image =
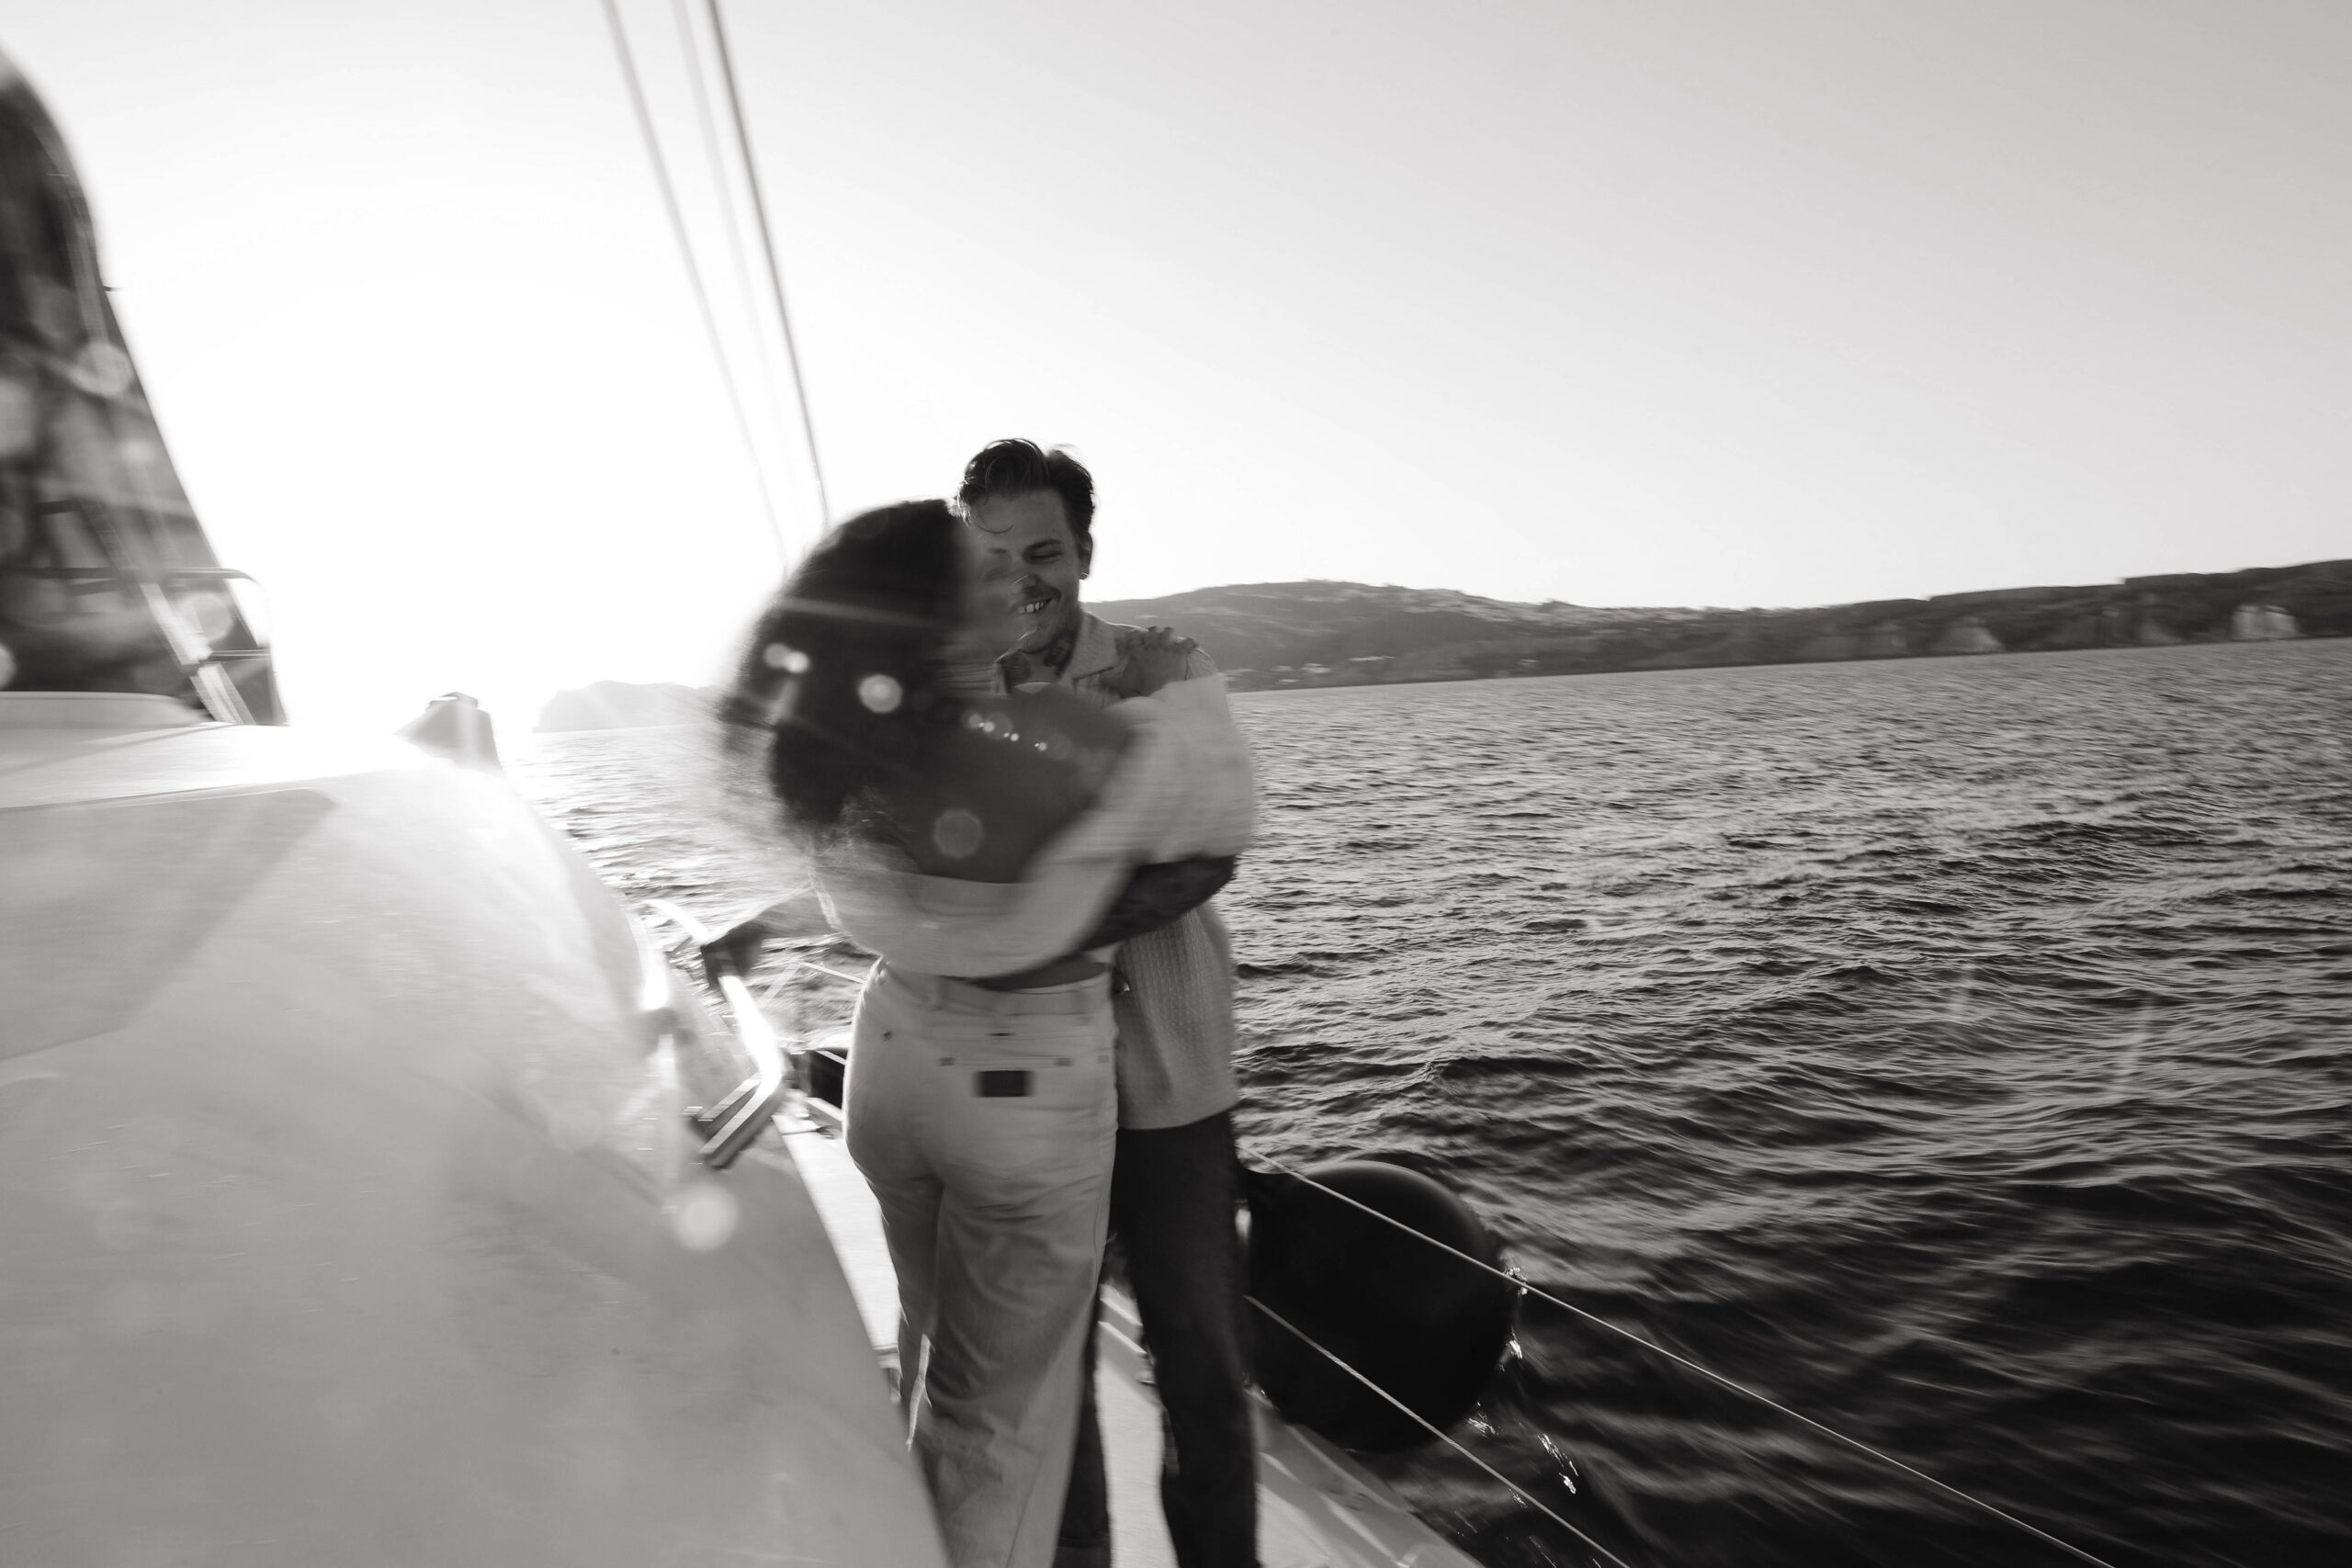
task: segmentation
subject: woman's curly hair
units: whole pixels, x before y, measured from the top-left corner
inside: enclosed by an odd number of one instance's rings
[[[782,808],[786,828],[820,842],[856,829],[872,791],[888,775],[922,767],[956,708],[937,688],[941,652],[958,617],[961,573],[956,519],[945,501],[901,502],[862,513],[836,526],[803,560],[759,615],[720,708],[729,756],[754,766]]]

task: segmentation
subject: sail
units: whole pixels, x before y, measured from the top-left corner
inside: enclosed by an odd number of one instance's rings
[[[149,692],[176,697],[221,718],[277,721],[280,715],[270,660],[257,636],[250,584],[218,562],[176,474],[102,283],[90,213],[58,130],[20,71],[0,55],[0,689]]]

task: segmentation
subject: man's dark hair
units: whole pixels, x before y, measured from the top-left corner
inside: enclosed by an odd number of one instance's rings
[[[1095,506],[1094,484],[1089,470],[1066,448],[1045,449],[1029,440],[1011,438],[990,443],[967,463],[956,501],[967,513],[980,502],[1043,492],[1059,495],[1075,540],[1091,547],[1091,526]]]

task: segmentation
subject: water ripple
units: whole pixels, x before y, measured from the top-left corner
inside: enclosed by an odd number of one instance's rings
[[[1445,1177],[1471,1196],[1533,1282],[2125,1564],[2301,1564],[2352,1559],[2352,641],[1626,675],[1256,694],[1236,700],[1263,773],[1264,837],[1223,902],[1237,933],[1248,1146],[1287,1161],[1379,1151]],[[2064,1562],[2059,1553],[1570,1315],[1532,1305],[1516,1361],[1464,1435],[1474,1450],[1634,1561],[1679,1567]],[[644,731],[548,739],[516,772],[626,893],[724,903],[774,876],[715,822],[691,736]],[[1385,1466],[1417,1505],[1496,1568],[1584,1562],[1568,1540],[1461,1461],[1428,1453]],[[813,1030],[839,1027],[846,1001],[830,983],[787,980],[785,999]]]

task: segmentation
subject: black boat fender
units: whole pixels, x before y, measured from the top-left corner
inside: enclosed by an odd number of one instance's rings
[[[1515,1281],[1476,1266],[1458,1253],[1499,1270],[1499,1248],[1476,1214],[1443,1183],[1419,1172],[1374,1158],[1322,1164],[1298,1174],[1251,1170],[1246,1181],[1250,1213],[1247,1271],[1257,1383],[1282,1414],[1350,1450],[1377,1452],[1408,1449],[1458,1422],[1475,1406],[1508,1350],[1521,1289]],[[1334,1357],[1386,1392],[1385,1399],[1338,1364]]]

